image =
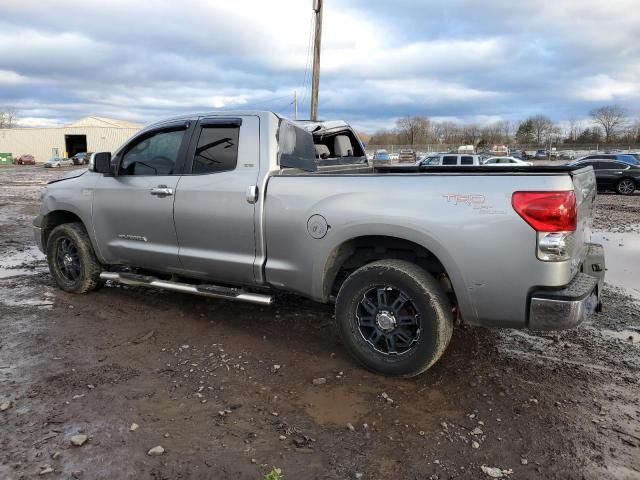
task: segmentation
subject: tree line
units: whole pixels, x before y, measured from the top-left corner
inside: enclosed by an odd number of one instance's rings
[[[590,120],[570,120],[561,124],[555,122],[545,115],[534,115],[518,122],[503,120],[481,126],[475,123],[463,124],[451,121],[433,121],[425,116],[408,116],[399,118],[392,129],[380,129],[369,137],[368,145],[423,145],[432,144],[455,145],[469,144],[479,147],[501,144],[513,144],[537,146],[561,145],[612,144],[635,145],[640,144],[640,120],[631,121],[625,109],[617,105],[608,105],[590,111]]]
[[[17,116],[16,110],[11,107],[7,107],[0,109],[0,129],[7,128],[13,128],[17,126],[16,124]]]

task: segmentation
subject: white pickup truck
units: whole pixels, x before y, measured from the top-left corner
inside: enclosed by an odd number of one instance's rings
[[[51,273],[58,286],[68,292],[87,293],[106,281],[160,288],[217,298],[271,304],[280,291],[294,292],[320,302],[335,302],[337,328],[348,351],[366,367],[382,374],[410,376],[423,372],[441,357],[450,340],[456,318],[472,325],[515,328],[558,329],[575,326],[599,306],[599,294],[604,275],[603,247],[590,243],[590,230],[596,187],[592,168],[561,166],[491,168],[482,166],[426,167],[352,165],[366,159],[362,145],[348,125],[298,124],[268,112],[224,112],[182,116],[146,127],[114,153],[95,153],[87,171],[48,185],[43,194],[41,211],[34,222],[36,243],[46,253]]]

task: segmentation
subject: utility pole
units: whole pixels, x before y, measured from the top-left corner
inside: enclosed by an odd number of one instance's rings
[[[314,0],[313,7],[315,14],[315,25],[314,46],[313,69],[312,85],[311,106],[311,121],[317,121],[318,103],[319,78],[320,74],[320,61],[321,43],[322,21],[322,14],[323,0]]]
[[[294,108],[294,119],[297,120],[298,118],[298,105],[297,92],[298,91],[294,90],[294,102],[293,100]]]

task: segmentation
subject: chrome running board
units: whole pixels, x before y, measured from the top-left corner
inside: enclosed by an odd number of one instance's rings
[[[270,295],[260,294],[247,292],[241,289],[211,285],[195,285],[184,283],[162,280],[155,277],[128,273],[102,272],[99,277],[103,280],[109,280],[126,285],[151,287],[208,297],[236,301],[240,301],[264,305],[271,305],[274,301],[274,297]]]

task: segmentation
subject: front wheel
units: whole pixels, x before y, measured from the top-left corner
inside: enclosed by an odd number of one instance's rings
[[[336,320],[339,333],[349,353],[368,369],[382,374],[409,377],[418,375],[428,369],[441,357],[449,343],[453,332],[453,316],[450,301],[440,285],[431,275],[417,265],[401,260],[382,260],[365,265],[350,275],[341,287],[336,302]]]
[[[99,287],[102,268],[97,259],[85,228],[81,223],[67,223],[55,227],[48,238],[46,247],[47,251],[47,259],[51,275],[60,289],[72,293],[86,293]]]
[[[624,195],[629,195],[633,194],[636,188],[635,182],[631,179],[627,178],[623,178],[617,183],[616,188],[617,193]]]

